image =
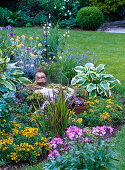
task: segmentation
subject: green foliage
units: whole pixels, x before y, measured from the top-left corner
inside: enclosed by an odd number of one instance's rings
[[[73,79],[72,78],[71,85],[76,85],[76,84],[81,86],[85,88],[85,89],[91,97],[95,97],[99,95],[103,96],[101,97],[107,96],[105,97],[110,97],[111,95],[111,87],[112,89],[114,85],[115,86],[114,82],[116,81],[120,84],[119,80],[115,79],[112,75],[108,74],[103,74],[104,70],[104,64],[100,64],[98,67],[94,67],[94,64],[90,63],[88,63],[83,67],[84,66],[79,66],[75,67],[75,72],[76,70],[77,74]]]
[[[94,169],[104,169],[104,170],[112,168],[113,166],[110,162],[113,157],[114,159],[114,153],[110,151],[109,150],[109,146],[108,142],[102,141],[96,142],[92,144],[93,143],[83,143],[78,139],[75,141],[70,141],[70,150],[66,151],[60,156],[59,156],[54,160],[52,160],[47,163],[46,164],[45,169],[58,169],[62,170],[71,169],[89,169],[87,170]]]
[[[116,168],[117,169],[125,169],[125,160],[124,162],[125,158],[125,150],[122,148],[125,148],[125,137],[124,139],[125,133],[125,128],[124,124],[120,131],[119,130],[117,134],[116,132],[116,136],[111,142],[112,145],[111,145],[110,149],[116,153],[116,157],[114,158],[118,159],[117,163],[116,161],[112,161],[112,162]]]
[[[13,11],[8,11],[9,13],[8,19],[8,23],[14,26],[17,26],[18,23],[17,22],[22,20],[22,16],[21,18],[20,15],[21,11],[11,12]]]
[[[33,115],[34,121],[35,121],[38,128],[39,128],[40,132],[45,133],[46,131],[46,135],[53,136],[63,136],[64,134],[65,129],[66,129],[70,112],[67,105],[65,101],[65,95],[62,89],[60,89],[60,93],[59,93],[58,97],[55,95],[58,95],[53,93],[53,95],[56,97],[52,99],[50,97],[48,104],[46,104],[45,109],[45,113],[39,113],[39,111],[35,108],[37,115],[38,116]]]
[[[0,6],[0,26],[6,26],[8,23],[8,16],[9,16],[7,8],[1,8]]]
[[[35,103],[34,104],[37,108],[38,105],[38,101],[40,104],[41,105],[42,105],[45,99],[45,97],[41,94],[43,93],[37,92],[35,93],[34,93],[26,98],[27,102],[31,104]]]
[[[30,79],[29,81],[28,79],[24,77],[20,77],[22,76],[23,72],[19,70],[17,70],[18,68],[16,65],[16,63],[9,63],[10,61],[11,60],[7,57],[3,58],[0,58],[0,66],[1,70],[0,71],[1,71],[0,76],[0,84],[4,86],[10,90],[15,91],[16,91],[16,87],[14,83],[18,83],[18,84],[22,83],[27,84],[25,83],[30,83]]]
[[[104,1],[100,0],[90,0],[90,1],[92,4],[100,9],[105,13],[109,14],[111,12],[116,12],[118,8],[119,7],[125,5],[125,0],[116,0],[118,1],[112,0],[102,0]]]
[[[60,22],[59,24],[60,28],[66,28],[70,29],[76,27],[77,23],[76,25],[76,19],[71,17],[72,18],[66,19],[65,19],[61,21]]]
[[[3,162],[3,160],[6,164],[9,163],[14,162],[16,163],[21,161],[26,162],[36,162],[38,156],[45,156],[50,149],[50,145],[47,141],[46,138],[44,138],[42,134],[38,133],[38,129],[37,128],[27,127],[21,124],[19,124],[16,122],[12,121],[12,133],[5,133],[5,131],[4,130],[0,132],[0,161]]]
[[[71,125],[88,126],[94,127],[95,126],[109,125],[113,126],[124,123],[123,122],[123,119],[124,107],[123,107],[121,99],[118,97],[116,96],[109,99],[105,99],[100,97],[97,97],[96,99],[89,97],[91,98],[86,99],[88,104],[87,111],[78,115],[75,114],[70,116],[69,124]],[[78,123],[79,118],[81,118],[81,123]]]
[[[77,17],[77,22],[79,26],[83,29],[88,30],[97,30],[101,25],[102,23],[103,25],[104,20],[104,16],[102,12],[97,8],[93,7],[83,7],[85,8],[81,8],[78,12]]]

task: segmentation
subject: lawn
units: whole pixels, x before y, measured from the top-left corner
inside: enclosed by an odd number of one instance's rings
[[[125,72],[125,52],[124,48],[125,44],[125,38],[124,34],[112,33],[97,32],[91,31],[77,31],[71,30],[70,33],[70,37],[67,41],[67,45],[65,46],[66,50],[68,48],[72,48],[81,49],[82,52],[88,53],[89,50],[91,56],[94,52],[96,56],[99,57],[98,62],[98,64],[102,63],[106,64],[105,69],[106,67],[106,72],[112,74],[116,78],[120,80],[121,84],[114,88],[114,90],[123,95],[125,94],[125,78],[124,80]],[[41,29],[39,28],[13,28],[15,29],[15,33],[19,35],[24,35],[22,34],[29,36],[29,37],[35,33],[37,34],[35,35],[40,35]],[[60,30],[61,33],[64,34],[66,30]]]

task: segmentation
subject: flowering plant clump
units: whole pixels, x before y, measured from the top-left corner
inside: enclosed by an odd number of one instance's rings
[[[6,26],[5,28],[1,27],[0,28],[0,48],[3,52],[4,56],[8,55],[10,50],[9,48],[10,48],[11,43],[10,42],[10,38],[15,37],[16,34],[15,34],[13,29],[12,29],[10,25]]]
[[[75,169],[78,167],[83,170],[86,166],[94,169],[102,167],[103,164],[105,168],[107,166],[109,162],[112,157],[109,153],[108,149],[106,149],[110,146],[108,145],[108,141],[101,141],[108,132],[111,136],[114,129],[110,126],[99,126],[92,128],[84,128],[82,129],[76,126],[71,126],[67,128],[64,139],[58,138],[57,137],[52,139],[50,143],[52,144],[52,149],[49,154],[48,157],[49,161],[46,165],[46,168],[61,168],[66,169],[64,168],[70,169],[71,167]],[[101,156],[98,155],[102,154],[101,155]]]
[[[92,126],[90,127],[96,126],[109,125],[113,126],[116,124],[122,123],[123,121],[123,116],[124,108],[122,104],[122,101],[117,97],[119,96],[112,97],[112,95],[109,99],[98,97],[94,98],[90,97],[85,97],[88,105],[87,110],[80,114],[79,115],[74,113],[75,114],[70,115],[69,124],[72,125],[76,125],[80,127],[85,126]]]
[[[12,121],[12,133],[8,133],[7,135],[4,130],[0,132],[0,160],[4,160],[4,162],[9,163],[14,161],[15,162],[24,161],[35,162],[37,159],[37,157],[46,154],[51,148],[51,144],[47,142],[47,139],[38,133],[38,129],[36,128],[28,127],[24,127],[16,122]]]
[[[38,66],[41,65],[42,61],[44,61],[42,57],[42,49],[43,51],[42,43],[40,43],[39,38],[40,37],[29,37],[29,38],[24,35],[20,36],[15,37],[17,38],[12,38],[10,39],[11,45],[11,56],[17,63],[20,67],[20,69],[24,72],[27,77],[33,78],[35,75],[35,74],[37,71]]]

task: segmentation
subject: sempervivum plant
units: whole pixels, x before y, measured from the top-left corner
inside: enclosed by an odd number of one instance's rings
[[[115,84],[114,83],[116,80],[120,85],[120,81],[119,80],[114,78],[112,75],[108,74],[104,74],[104,68],[105,64],[100,64],[97,68],[96,66],[95,68],[93,63],[87,63],[84,67],[82,66],[78,66],[74,69],[77,73],[77,75],[72,79],[71,84],[72,85],[80,85],[85,88],[91,97],[96,97],[97,95],[101,95],[103,97],[110,97],[111,95],[111,88],[113,88]]]

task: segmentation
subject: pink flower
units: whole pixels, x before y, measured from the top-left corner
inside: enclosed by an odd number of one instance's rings
[[[107,128],[110,132],[111,135],[112,133],[113,131],[115,129],[110,126],[107,126]]]
[[[83,133],[87,133],[87,129],[83,129]]]
[[[86,137],[85,136],[84,142],[90,142],[90,140]]]

